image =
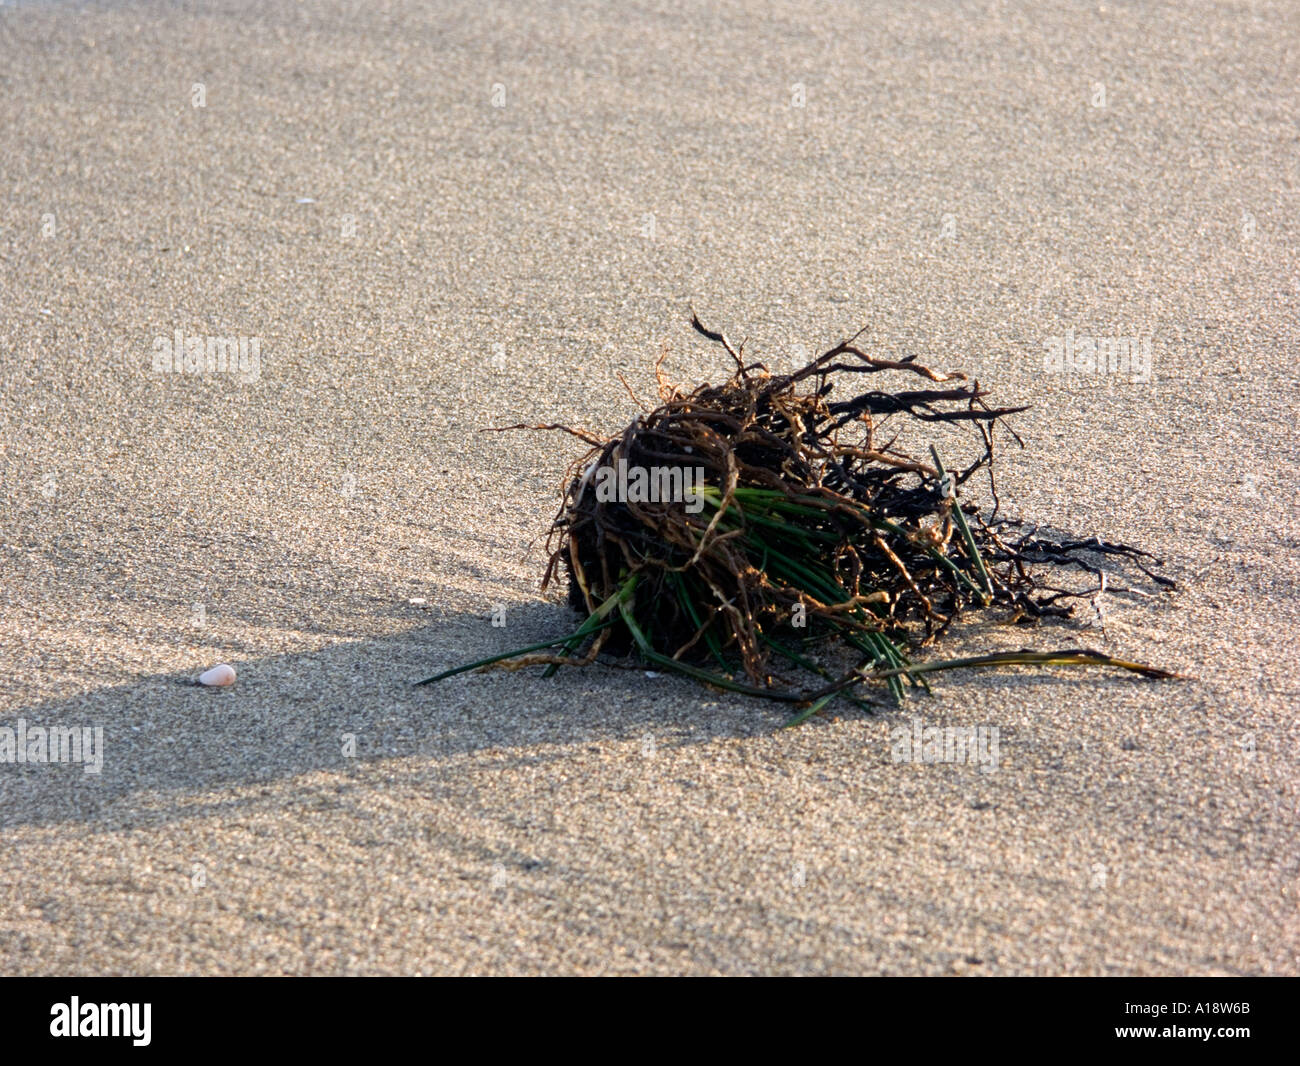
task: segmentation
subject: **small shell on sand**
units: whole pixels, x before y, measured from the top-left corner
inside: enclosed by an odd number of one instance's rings
[[[226,664],[220,664],[201,674],[198,679],[199,683],[206,686],[227,686],[233,684],[236,679],[236,672],[232,667]]]

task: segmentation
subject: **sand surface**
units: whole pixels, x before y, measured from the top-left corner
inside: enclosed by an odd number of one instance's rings
[[[706,973],[745,974],[1296,974],[1300,968],[1297,490],[1300,300],[1300,11],[1292,3],[862,3],[250,3],[5,3],[0,13],[0,725],[102,727],[104,766],[0,764],[0,971],[7,974]],[[1035,405],[1015,422],[1028,449],[1005,452],[1000,490],[1007,512],[1152,548],[1184,586],[1172,596],[1113,595],[1078,626],[1027,634],[989,625],[957,635],[957,649],[1086,644],[1195,674],[1178,684],[1063,671],[944,676],[933,699],[781,732],[782,709],[626,669],[462,676],[430,690],[409,685],[433,670],[561,633],[573,624],[558,590],[539,593],[540,543],[576,442],[554,434],[478,434],[480,427],[532,420],[619,429],[634,408],[617,375],[648,396],[659,350],[677,379],[720,379],[726,363],[686,327],[690,304],[771,366],[788,367],[866,324],[875,350],[977,375],[1002,400]],[[917,717],[923,725],[998,728],[999,767],[895,764],[890,730]],[[176,333],[258,340],[259,376],[154,372],[157,344]],[[1046,370],[1045,346],[1068,334],[1149,342],[1150,379]],[[198,689],[197,673],[223,660],[239,670],[232,689]]]

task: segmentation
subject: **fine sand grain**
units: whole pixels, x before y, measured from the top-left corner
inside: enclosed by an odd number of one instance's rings
[[[543,973],[1294,974],[1300,971],[1297,678],[1300,396],[1300,15],[1293,3],[642,4],[217,2],[0,5],[0,725],[102,727],[104,768],[0,764],[0,972],[11,974]],[[531,420],[620,429],[633,406],[617,375],[646,397],[661,347],[677,380],[720,379],[727,364],[687,326],[690,305],[773,367],[790,367],[866,324],[874,350],[976,375],[1000,402],[1034,405],[1014,422],[1029,448],[1001,455],[1004,510],[1156,550],[1183,587],[1173,596],[1111,596],[1077,628],[962,631],[952,649],[1088,645],[1195,675],[1172,684],[1067,670],[942,675],[933,699],[779,732],[784,709],[628,669],[474,674],[414,690],[417,677],[573,627],[559,590],[537,592],[557,483],[580,443],[556,434],[477,434],[480,427]],[[997,728],[998,769],[893,762],[891,729],[920,724]],[[155,373],[154,352],[177,332],[258,342],[258,377]],[[1044,356],[1086,337],[1137,337],[1151,374],[1051,373]],[[238,669],[233,687],[201,690],[193,679],[220,661]]]

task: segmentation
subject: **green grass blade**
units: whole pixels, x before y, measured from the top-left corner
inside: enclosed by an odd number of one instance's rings
[[[982,594],[984,605],[988,606],[992,601],[994,593],[992,583],[960,505],[956,498],[956,487],[954,482],[951,510],[968,551],[979,575],[984,590]],[[931,445],[930,450],[941,479],[946,479],[948,475],[935,447]]]
[[[677,591],[679,600],[691,618],[698,631],[703,625],[701,618],[689,593],[685,579],[681,574],[671,572],[667,575]],[[727,665],[722,653],[721,646],[716,634],[710,628],[704,629],[703,638],[718,665],[725,670]]]
[[[824,708],[838,693],[832,693],[817,700],[784,723],[782,728],[791,728],[800,724]]]
[[[834,680],[834,676],[828,671],[771,637],[765,633],[760,633],[760,638],[779,654],[802,668],[827,680]],[[872,711],[872,706],[868,701],[842,692],[843,696],[856,706],[867,711]]]
[[[659,652],[652,647],[634,617],[631,604],[627,602],[620,602],[619,607],[622,617],[641,653],[647,660],[694,679],[727,690],[784,702],[802,702],[806,698],[800,694],[762,688],[732,681],[706,670],[681,662]]]
[[[866,676],[880,679],[906,672],[919,674],[966,668],[980,668],[1013,665],[1058,665],[1084,667],[1111,667],[1133,672],[1152,679],[1175,679],[1184,676],[1147,665],[1119,659],[1086,649],[1065,649],[1048,652],[1026,650],[917,664],[907,667],[873,672]]]
[[[631,577],[614,593],[601,604],[565,642],[561,653],[567,656],[572,655],[584,638],[604,626],[599,623],[609,615],[616,606],[620,596],[627,594],[629,584],[635,584],[636,577]],[[542,678],[549,678],[557,672],[561,664],[551,662],[542,674]]]
[[[456,675],[522,655],[563,645],[571,641],[580,634],[576,632],[571,635],[514,649],[509,651],[456,667],[414,683],[417,686],[434,683]],[[588,632],[611,624],[608,621]]]

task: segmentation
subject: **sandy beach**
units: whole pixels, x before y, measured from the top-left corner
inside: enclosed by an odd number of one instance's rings
[[[1300,619],[1300,11],[1291,3],[540,3],[217,3],[0,4],[0,728],[89,728],[101,763],[0,762],[0,974],[491,974],[1294,975],[1300,972],[1300,687],[1293,660]],[[557,433],[479,433],[519,421],[619,430],[653,389],[656,357],[676,381],[721,381],[728,363],[688,327],[691,308],[772,368],[790,368],[865,326],[872,351],[971,374],[1002,403],[1031,403],[999,461],[1002,510],[1057,528],[1137,544],[1159,555],[1180,588],[1104,596],[1099,614],[1029,632],[981,620],[951,637],[953,651],[1087,645],[1189,674],[1175,683],[1066,669],[943,674],[931,697],[782,730],[783,708],[612,662],[557,674],[483,672],[413,689],[426,674],[572,629],[562,587],[538,591],[561,478],[582,444]],[[937,726],[997,729],[997,766],[895,762],[894,731]],[[233,687],[207,690],[194,679],[219,662],[239,672]],[[1115,338],[1132,357],[1121,369],[1094,365]],[[220,351],[225,369],[187,358]]]

